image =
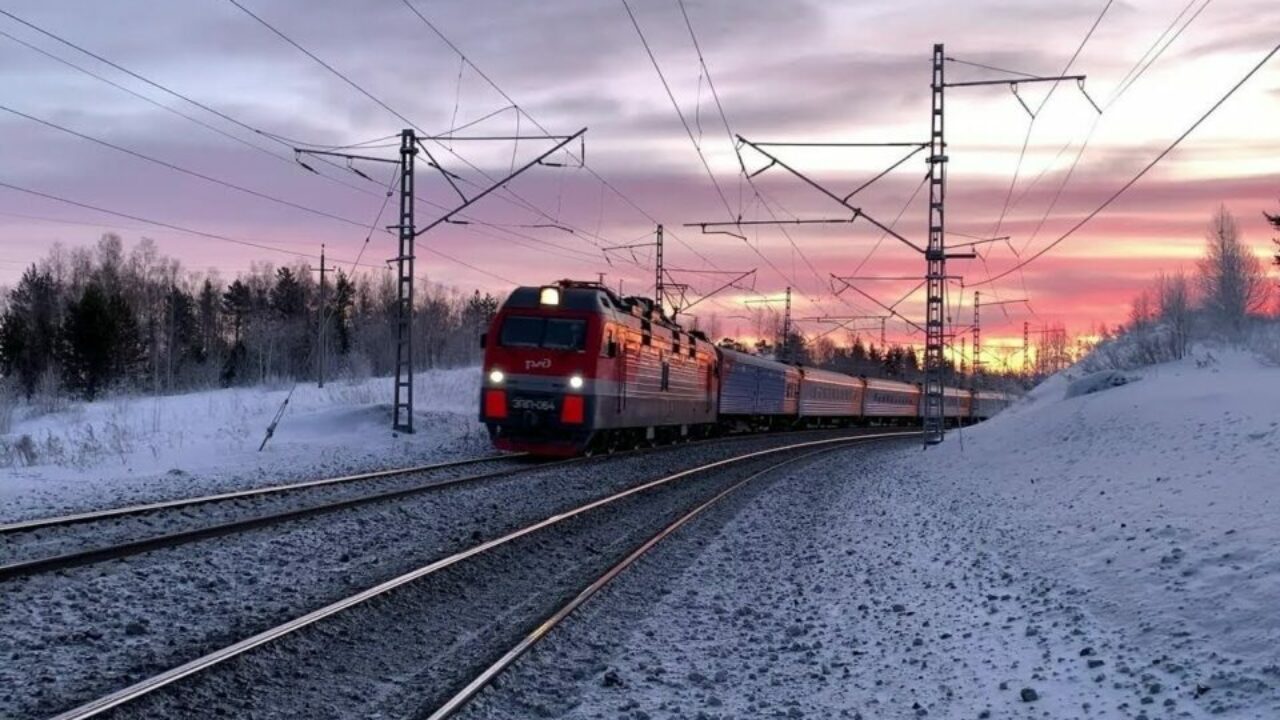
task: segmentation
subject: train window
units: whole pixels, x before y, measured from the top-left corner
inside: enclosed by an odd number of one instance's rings
[[[503,322],[500,334],[500,344],[505,347],[540,347],[559,350],[581,350],[585,348],[586,332],[586,321],[580,319],[548,318],[524,316],[509,316]]]
[[[538,317],[516,316],[509,316],[503,322],[500,334],[500,344],[505,347],[537,347],[541,344],[544,327],[545,319]]]
[[[586,321],[579,319],[547,318],[546,327],[542,342],[543,347],[551,349],[574,350],[581,350],[585,347],[586,331]]]

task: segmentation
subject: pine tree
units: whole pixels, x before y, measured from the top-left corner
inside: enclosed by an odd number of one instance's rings
[[[306,312],[306,294],[302,285],[293,272],[287,266],[277,269],[275,283],[271,290],[270,297],[271,307],[280,318],[290,320],[302,317]]]
[[[329,300],[328,317],[329,326],[333,331],[333,335],[337,340],[337,346],[340,354],[345,355],[351,350],[351,337],[349,317],[355,302],[355,286],[341,269],[337,272],[333,297]]]
[[[221,355],[221,343],[219,317],[219,298],[217,290],[210,279],[206,279],[201,287],[197,302],[198,338],[200,361],[205,362],[210,359]]]
[[[240,344],[245,323],[252,312],[254,303],[250,289],[241,279],[235,279],[222,296],[221,307],[222,313],[230,317],[232,321],[234,346]]]
[[[79,299],[69,303],[61,326],[60,351],[65,386],[87,400],[92,400],[111,385],[125,380],[139,368],[143,354],[136,320],[127,303],[118,292],[108,296],[97,282],[87,285]]]
[[[16,377],[25,395],[29,398],[33,395],[42,375],[55,368],[59,322],[59,287],[50,272],[38,270],[33,266],[25,271],[18,284],[11,292],[8,307],[0,320],[0,370],[5,376]]]

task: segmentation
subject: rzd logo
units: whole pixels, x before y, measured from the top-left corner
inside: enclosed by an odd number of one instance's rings
[[[538,360],[525,360],[525,370],[550,369],[552,365],[552,362],[550,358],[546,358]]]

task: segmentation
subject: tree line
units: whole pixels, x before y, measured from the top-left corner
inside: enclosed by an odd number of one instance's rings
[[[216,274],[185,271],[177,260],[159,255],[153,242],[144,239],[127,251],[120,236],[106,233],[93,248],[55,249],[25,270],[15,287],[0,297],[0,374],[28,399],[70,397],[93,399],[108,391],[144,390],[159,394],[199,388],[314,379],[322,341],[330,374],[391,374],[395,355],[396,286],[390,272],[350,275],[339,269],[329,277],[323,303],[316,272],[304,263],[278,267],[262,263],[226,282]],[[499,298],[477,292],[468,295],[438,284],[419,282],[413,339],[416,366],[426,368],[479,362],[479,337],[498,308]]]

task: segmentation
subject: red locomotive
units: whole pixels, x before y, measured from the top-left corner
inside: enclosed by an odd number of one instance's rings
[[[643,298],[621,298],[598,283],[564,281],[552,286],[517,288],[503,305],[486,334],[481,413],[497,448],[546,455],[572,455],[613,446],[630,446],[644,440],[659,441],[707,434],[717,422],[717,350],[702,334],[685,332]]]

